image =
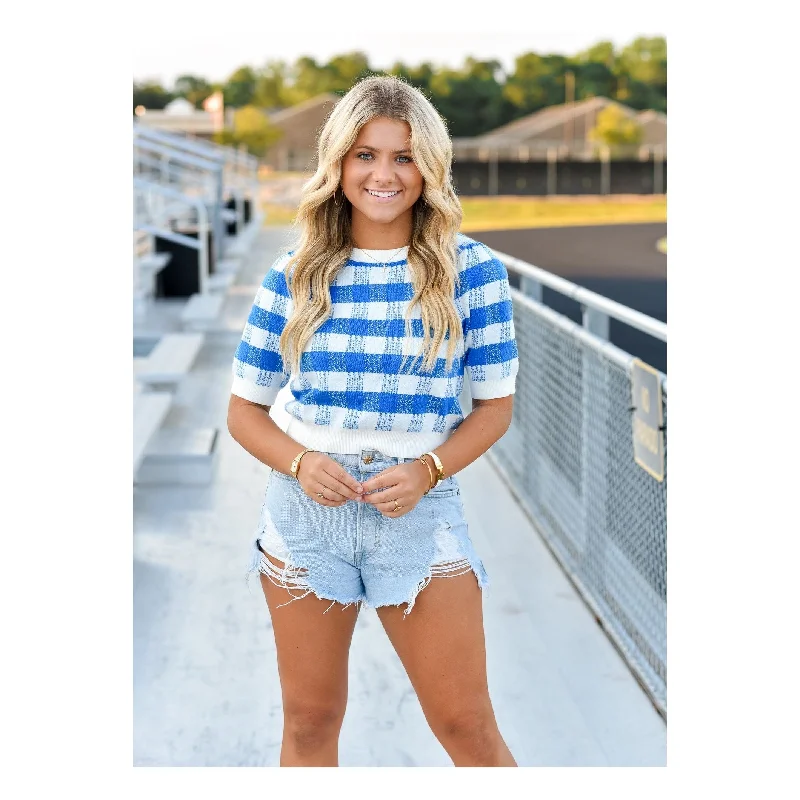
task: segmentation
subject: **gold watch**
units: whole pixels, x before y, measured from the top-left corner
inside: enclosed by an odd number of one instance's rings
[[[299,469],[301,458],[308,452],[317,452],[309,448],[305,449],[296,456],[292,462],[290,468],[292,477],[297,478],[297,473]]]

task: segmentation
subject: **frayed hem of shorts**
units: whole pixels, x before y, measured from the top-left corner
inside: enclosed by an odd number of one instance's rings
[[[372,606],[366,603],[363,604],[376,609],[386,607],[398,607],[407,604],[403,614],[403,620],[410,614],[420,593],[427,587],[433,578],[450,578],[457,577],[471,572],[475,575],[479,589],[487,595],[490,583],[483,564],[479,561],[473,562],[466,557],[455,561],[436,564],[430,566],[426,575],[412,589],[409,598],[398,603],[382,603]]]
[[[280,608],[312,594],[318,599],[332,602],[323,613],[327,613],[335,604],[340,604],[343,611],[353,605],[358,605],[362,608],[378,608],[406,605],[403,615],[404,619],[409,615],[415,604],[418,596],[429,584],[433,578],[453,578],[471,572],[475,575],[479,588],[487,598],[490,594],[490,582],[482,562],[478,559],[463,558],[458,560],[429,566],[427,573],[412,589],[408,599],[395,603],[388,602],[371,605],[363,595],[351,600],[343,600],[331,597],[314,589],[307,580],[307,568],[295,566],[290,556],[285,560],[269,553],[274,558],[284,563],[283,569],[276,566],[265,556],[256,540],[253,549],[253,556],[246,575],[246,582],[250,590],[249,579],[253,573],[263,574],[276,587],[285,589],[291,596],[289,600],[275,607]],[[300,592],[293,595],[293,590]]]
[[[331,605],[322,613],[326,613],[336,604],[342,605],[342,612],[351,606],[360,604],[365,605],[364,597],[360,597],[350,600],[343,600],[328,596],[315,590],[308,581],[306,568],[293,565],[290,559],[285,560],[283,569],[278,567],[259,549],[257,541],[252,561],[246,575],[246,580],[249,590],[249,578],[254,573],[262,574],[276,587],[285,589],[291,596],[289,600],[276,606],[276,610],[298,600],[303,599],[312,593],[319,600],[330,601]],[[272,558],[283,561],[283,559],[273,555]],[[300,592],[294,595],[294,591]]]

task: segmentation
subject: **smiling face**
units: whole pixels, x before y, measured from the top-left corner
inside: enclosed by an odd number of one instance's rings
[[[381,249],[404,246],[409,243],[413,224],[413,206],[422,193],[424,180],[413,160],[410,147],[411,128],[406,122],[378,116],[362,126],[354,144],[343,158],[341,168],[341,183],[343,192],[352,205],[351,227],[355,246],[371,249]]]

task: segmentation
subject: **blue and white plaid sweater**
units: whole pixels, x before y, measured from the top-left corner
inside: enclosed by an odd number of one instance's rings
[[[423,332],[419,306],[412,311],[412,338],[406,339],[404,317],[413,293],[405,247],[400,251],[367,251],[376,261],[397,253],[386,269],[366,256],[364,251],[355,249],[331,286],[332,313],[316,331],[302,354],[300,375],[290,376],[286,371],[277,345],[293,307],[284,270],[293,251],[282,254],[271,267],[258,291],[233,361],[233,394],[262,405],[272,406],[280,390],[291,380],[292,399],[284,406],[292,419],[286,432],[305,447],[335,453],[358,453],[364,447],[372,447],[389,456],[413,457],[441,445],[464,419],[459,402],[466,371],[473,399],[500,398],[514,393],[518,361],[507,270],[486,245],[458,233],[460,286],[456,287],[455,300],[464,336],[457,346],[451,370],[445,370],[448,339],[443,341],[433,372],[423,372],[418,358]]]

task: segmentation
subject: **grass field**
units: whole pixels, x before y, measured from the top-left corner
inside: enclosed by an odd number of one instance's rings
[[[614,197],[560,197],[552,199],[544,198],[498,197],[463,197],[461,201],[464,216],[461,230],[466,233],[476,231],[548,227],[658,222],[667,222],[667,205],[665,196],[618,196]],[[288,225],[293,222],[294,209],[274,204],[264,204],[267,225]]]
[[[578,197],[538,198],[498,197],[494,198],[474,197],[460,198],[464,214],[462,232],[545,227],[635,223],[642,222],[666,222],[666,198],[662,196],[619,196],[615,197]]]
[[[264,226],[282,226],[291,225],[294,220],[294,209],[286,206],[270,203],[262,203],[261,207],[265,215]]]

